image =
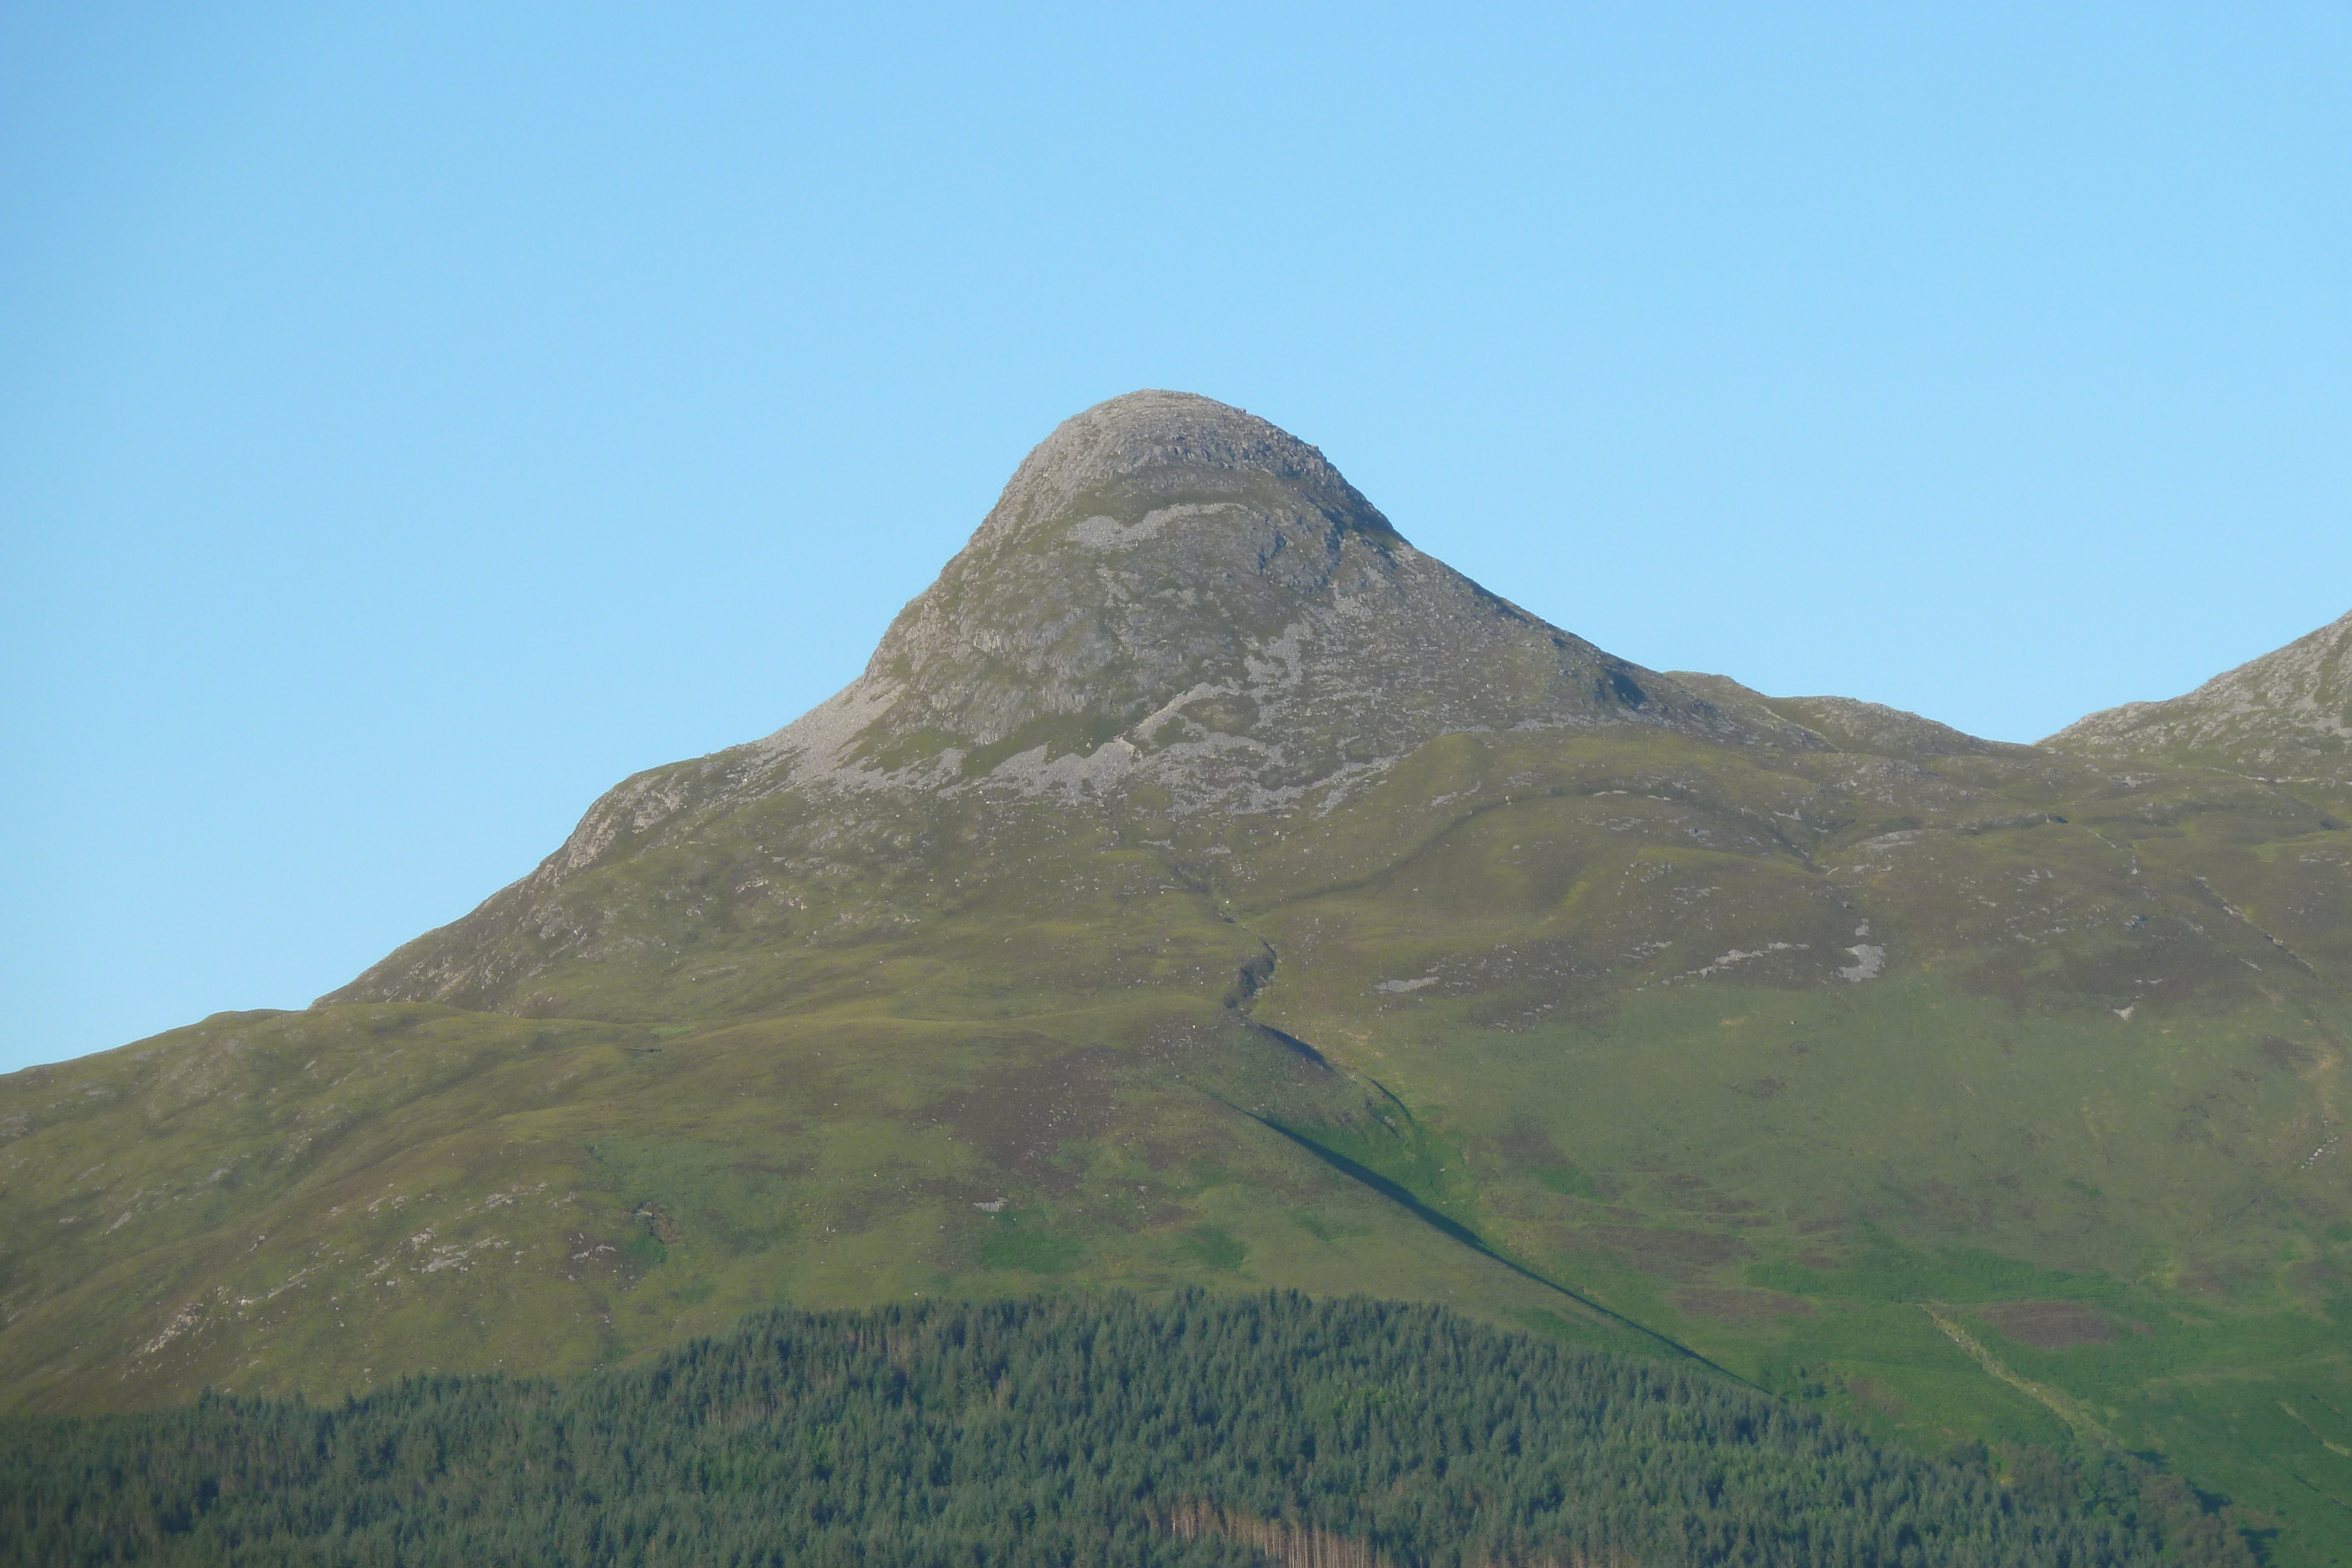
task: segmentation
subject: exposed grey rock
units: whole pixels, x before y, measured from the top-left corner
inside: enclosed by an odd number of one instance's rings
[[[1312,447],[1245,412],[1190,394],[1141,391],[1070,419],[1028,456],[969,544],[893,622],[864,674],[848,690],[748,752],[737,790],[752,795],[780,787],[952,789],[982,786],[1084,796],[1144,776],[1173,791],[1177,810],[1263,810],[1372,773],[1439,734],[1472,729],[1636,723],[1729,737],[1742,728],[1680,684],[1615,658],[1509,604],[1417,550]]]

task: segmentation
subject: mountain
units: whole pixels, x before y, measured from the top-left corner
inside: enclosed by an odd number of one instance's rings
[[[631,904],[574,894],[584,877],[760,819],[719,898],[768,937],[813,922],[768,913],[836,897],[843,865],[880,883],[870,902],[827,909],[834,928],[901,920],[910,875],[937,882],[940,849],[909,852],[900,829],[910,812],[1020,815],[1032,803],[1106,810],[1126,829],[1213,852],[1223,819],[1328,813],[1440,736],[1458,733],[1629,730],[1757,739],[1679,684],[1612,657],[1512,606],[1415,549],[1312,448],[1262,420],[1202,397],[1145,391],[1072,418],[1028,457],[969,544],[894,622],[859,679],[768,739],[633,778],[597,803],[557,855],[465,920],[404,947],[326,1002],[415,1000],[530,1009],[555,1002],[578,967],[666,963],[613,924]]]
[[[2352,785],[2352,612],[2276,651],[2215,677],[2186,695],[2161,702],[2134,703],[2088,716],[2043,741],[2042,745],[2092,758],[2140,758],[2317,784],[2340,789]]]
[[[1308,445],[1204,398],[1145,392],[1079,414],[1029,456],[983,524],[844,692],[767,739],[625,780],[532,874],[300,1013],[226,1015],[109,1054],[0,1079],[0,1183],[16,1222],[0,1244],[0,1392],[20,1409],[83,1410],[165,1404],[205,1387],[331,1396],[425,1369],[570,1372],[642,1358],[766,1305],[830,1308],[1092,1289],[1281,1288],[1434,1302],[1580,1343],[1711,1367],[1931,1452],[1970,1440],[2153,1456],[2275,1530],[2278,1563],[2343,1563],[2334,1510],[2352,1507],[2352,1200],[2339,1087],[2352,1017],[2352,839],[2329,792],[2277,774],[2080,745],[2003,746],[1851,698],[1770,698],[1724,677],[1646,671],[1550,626],[1420,554]]]

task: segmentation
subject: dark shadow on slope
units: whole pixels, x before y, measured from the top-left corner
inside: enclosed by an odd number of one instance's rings
[[[1292,1052],[1303,1058],[1327,1072],[1333,1071],[1330,1062],[1314,1047],[1284,1030],[1252,1020],[1251,1027],[1268,1036]]]
[[[1566,1297],[1597,1315],[1745,1386],[1756,1386],[1675,1339],[1604,1306],[1571,1288],[1542,1275],[1495,1249],[1470,1228],[1430,1207],[1400,1184],[1326,1146],[1307,1134],[1269,1117],[1244,1111],[1251,1119],[1288,1140],[1328,1166],[1394,1202],[1446,1237],[1526,1279]]]

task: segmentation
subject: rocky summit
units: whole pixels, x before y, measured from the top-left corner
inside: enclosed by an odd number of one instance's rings
[[[1133,782],[1167,789],[1171,811],[1265,810],[1309,799],[1327,805],[1440,734],[1633,723],[1730,733],[1707,706],[1672,681],[1614,658],[1514,607],[1417,550],[1313,448],[1248,413],[1192,395],[1144,391],[1101,404],[1068,421],[1028,456],[968,545],[889,628],[865,674],[837,697],[741,758],[751,787],[996,788],[1080,797]]]
[[[1999,1453],[2139,1454],[2286,1566],[2340,1565],[2352,1485],[2351,838],[2341,754],[2343,622],[2173,703],[2094,716],[2039,747],[2002,745],[1853,698],[1768,696],[1725,676],[1643,670],[1544,622],[1420,553],[1313,448],[1241,410],[1176,392],[1137,392],[1072,418],[1029,455],[968,545],[893,623],[852,685],[768,738],[625,780],[534,873],[304,1011],[226,1014],[106,1054],[0,1079],[0,1402],[50,1412],[166,1405],[209,1387],[332,1396],[416,1371],[568,1372],[650,1361],[751,1311],[1181,1287],[1434,1301],[1515,1328],[1734,1377],[1930,1454],[1982,1442]]]
[[[398,954],[327,1000],[489,1000],[596,933],[554,912],[560,889],[590,868],[698,834],[711,819],[786,793],[832,815],[826,832],[901,810],[906,798],[1049,799],[1065,808],[1149,806],[1170,819],[1333,808],[1440,735],[1630,727],[1721,739],[1809,743],[1805,731],[1768,716],[1736,719],[1675,679],[1633,665],[1539,620],[1417,550],[1314,448],[1248,413],[1192,394],[1146,390],[1108,402],[1068,420],[1029,455],[965,548],[893,622],[863,674],[840,694],[766,739],[630,779],[594,805],[564,846],[527,880],[455,926]]]

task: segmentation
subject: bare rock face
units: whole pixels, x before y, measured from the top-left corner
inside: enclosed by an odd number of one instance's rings
[[[1070,419],[1028,456],[969,544],[894,622],[860,680],[806,717],[754,747],[741,787],[996,788],[1088,793],[1143,776],[1171,789],[1177,810],[1261,810],[1381,768],[1439,734],[1472,729],[1647,723],[1732,736],[1738,728],[1695,693],[1546,624],[1414,549],[1314,448],[1245,412],[1191,394],[1139,391]]]
[[[2263,777],[2352,781],[2352,612],[2271,653],[2213,678],[2189,694],[2168,701],[2134,703],[2088,716],[2040,744],[2085,756],[2201,763]]]

